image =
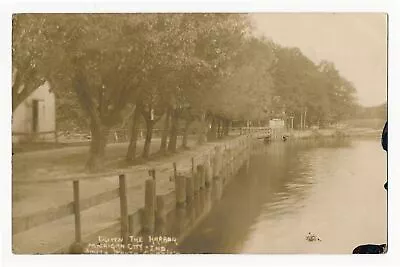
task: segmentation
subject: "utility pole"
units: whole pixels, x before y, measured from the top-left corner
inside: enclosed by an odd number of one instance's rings
[[[291,121],[291,128],[293,131],[294,125],[294,116],[292,116],[290,117]]]
[[[306,119],[307,111],[307,107],[305,107],[304,116],[304,128],[306,128]]]
[[[301,120],[300,123],[300,128],[302,131],[303,127],[303,112],[300,112],[300,117],[301,115],[300,120]]]

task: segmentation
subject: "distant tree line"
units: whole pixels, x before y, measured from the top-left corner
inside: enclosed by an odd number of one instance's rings
[[[355,113],[355,117],[359,119],[378,119],[387,120],[387,104],[386,102],[380,105],[368,107],[359,106],[358,105]]]
[[[178,130],[183,129],[182,146],[186,146],[188,130],[193,123],[197,123],[197,140],[201,143],[227,135],[232,121],[265,121],[274,117],[293,118],[295,129],[315,124],[322,125],[337,122],[351,116],[356,108],[355,89],[351,82],[342,77],[332,62],[325,61],[315,64],[297,48],[284,47],[268,39],[255,37],[252,33],[250,20],[247,14],[18,14],[13,17],[13,88],[13,111],[34,90],[45,81],[49,82],[57,98],[57,123],[67,127],[89,128],[92,137],[87,168],[93,171],[102,165],[109,131],[116,127],[129,127],[130,138],[125,159],[130,162],[135,161],[138,129],[144,127],[146,132],[142,157],[148,158],[154,124],[162,125],[163,130],[160,148],[161,153],[176,152]]]
[[[383,103],[383,104],[375,106],[365,107],[358,104],[354,112],[354,116],[343,122],[350,127],[361,128],[369,128],[376,129],[381,131],[383,129],[384,125],[387,120],[387,103]]]

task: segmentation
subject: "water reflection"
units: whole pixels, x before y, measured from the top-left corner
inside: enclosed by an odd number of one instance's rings
[[[214,205],[209,214],[179,246],[180,253],[346,253],[364,238],[368,242],[384,242],[386,229],[385,193],[377,193],[382,188],[374,186],[385,180],[385,156],[381,151],[377,140],[352,141],[348,139],[322,139],[317,141],[309,140],[271,143],[265,146],[257,145],[247,168],[242,168],[236,178],[228,184],[219,203]],[[309,244],[303,236],[314,228],[324,234],[323,242],[317,245]],[[378,221],[365,227],[373,227],[373,233],[365,232],[355,226],[372,214],[371,219]],[[378,159],[378,166],[371,172],[365,172],[365,162],[372,155]],[[360,201],[366,201],[367,196],[379,195],[369,203],[375,202],[374,208],[368,212],[358,210],[365,205]],[[359,189],[360,182],[364,183],[371,181],[363,193]],[[218,185],[211,194],[211,199],[216,198]],[[344,234],[344,238],[338,239],[340,234]],[[342,247],[338,241],[346,243]]]

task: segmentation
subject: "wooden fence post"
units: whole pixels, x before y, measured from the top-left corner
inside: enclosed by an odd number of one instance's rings
[[[211,157],[207,156],[205,162],[205,169],[204,173],[205,185],[206,187],[210,187],[211,183],[212,174],[211,173],[210,158]]]
[[[191,160],[191,167],[192,177],[194,174],[194,157],[192,157]]]
[[[181,207],[185,206],[186,198],[186,177],[182,176],[183,175],[178,175],[176,178],[175,185],[176,199],[176,203],[177,207]]]
[[[75,242],[71,245],[69,249],[70,253],[75,254],[81,254],[85,251],[84,250],[81,238],[81,229],[80,208],[80,199],[79,184],[79,180],[75,180],[74,182],[73,180],[73,189],[74,209],[75,229]]]
[[[78,243],[82,242],[81,229],[81,210],[79,200],[79,181],[77,180],[75,181],[73,181],[74,191],[74,204],[75,224],[75,242]]]
[[[128,248],[128,209],[127,205],[126,186],[126,178],[124,174],[120,174],[122,175],[119,175],[119,183],[120,203],[121,223],[121,236],[123,239],[123,244],[126,251]]]
[[[156,198],[156,172],[154,168],[152,169],[150,169],[149,172],[149,176],[152,177],[152,178],[154,182],[154,188],[153,186],[154,192],[153,192],[155,207],[155,211],[157,208],[156,203],[157,205]]]
[[[221,159],[221,149],[218,145],[215,149],[215,154],[213,162],[213,176],[220,176],[221,174]]]
[[[162,195],[158,195],[157,197],[156,195],[156,219],[163,220],[165,219],[165,201],[163,196]]]
[[[215,200],[219,200],[221,198],[223,189],[222,178],[221,180],[218,176],[213,179],[213,188],[212,186],[213,194],[212,192],[214,201]]]
[[[229,150],[228,153],[227,167],[228,169],[228,179],[231,179],[233,175],[232,166],[231,150]]]
[[[224,181],[225,182],[228,178],[228,170],[227,165],[228,167],[228,152],[226,148],[226,146],[223,152],[221,157],[222,161],[221,166],[222,177]]]
[[[208,155],[209,167],[209,179],[211,184],[212,182],[212,180],[214,176],[215,175],[213,171],[214,167],[213,164],[214,166],[214,155],[212,151],[210,151]]]
[[[198,186],[201,190],[201,188],[205,188],[205,172],[204,165],[200,164],[198,165],[197,166],[197,170],[198,182]]]
[[[200,214],[203,214],[205,211],[205,204],[206,194],[206,190],[202,190],[199,195],[200,209]]]
[[[184,233],[185,229],[186,210],[187,209],[181,208],[177,208],[175,212],[176,216],[176,221],[174,225],[174,230],[176,230],[178,236],[183,233]]]
[[[79,180],[75,180],[74,182],[73,180],[73,186],[74,206],[75,226],[75,242],[77,243],[81,243],[81,227],[80,208],[80,193]]]
[[[193,199],[194,195],[194,177],[192,176],[188,176],[190,177],[186,177],[186,199],[188,203],[191,203]]]
[[[128,215],[128,231],[130,235],[134,235],[135,228],[134,225],[134,215],[132,214],[130,215]]]
[[[177,173],[177,169],[176,162],[173,162],[174,176],[174,181],[176,181]]]
[[[145,183],[145,208],[144,215],[145,219],[144,222],[145,222],[143,227],[144,231],[148,233],[152,233],[154,232],[155,222],[156,196],[155,198],[155,180],[153,179],[147,179]]]
[[[166,221],[166,217],[165,200],[164,196],[160,195],[156,196],[156,223],[155,230],[156,232],[161,234],[165,232]]]
[[[192,176],[193,182],[194,194],[198,194],[197,193],[199,190],[200,185],[198,173],[195,172]]]
[[[232,148],[230,161],[231,163],[231,172],[233,176],[236,175],[235,166],[235,153],[234,149],[236,148]]]

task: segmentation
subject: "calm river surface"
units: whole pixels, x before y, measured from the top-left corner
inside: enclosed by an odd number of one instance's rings
[[[244,168],[228,185],[221,200],[213,207],[209,214],[180,245],[180,253],[261,253],[265,254],[308,253],[351,253],[353,248],[361,244],[373,243],[380,244],[387,243],[387,194],[383,187],[386,177],[386,152],[382,149],[378,139],[344,140],[331,140],[280,142],[267,145],[263,152],[252,156],[248,169]],[[310,242],[305,239],[309,232],[317,235],[322,241]]]

